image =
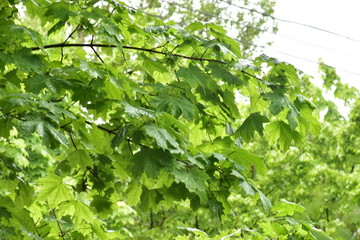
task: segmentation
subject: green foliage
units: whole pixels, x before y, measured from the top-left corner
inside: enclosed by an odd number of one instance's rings
[[[264,194],[276,187],[273,179],[266,181],[274,163],[269,154],[288,153],[312,132],[316,133],[320,127],[317,118],[318,113],[314,104],[320,102],[308,89],[310,84],[300,79],[294,67],[264,55],[252,60],[243,58],[240,45],[227,35],[223,28],[213,23],[194,22],[181,28],[172,21],[160,20],[116,1],[81,1],[74,3],[35,0],[37,1],[5,1],[1,2],[0,27],[0,183],[0,238],[9,239],[126,239],[169,238],[184,239],[194,235],[198,238],[242,237],[246,239],[288,238],[307,239],[328,239],[309,222],[300,205],[286,201],[279,203],[278,193]],[[335,95],[352,100],[358,94],[339,85]],[[271,2],[262,1],[262,8],[271,7]],[[347,146],[346,151],[357,151],[355,146]],[[216,11],[211,5],[204,5],[205,9]],[[315,167],[309,174],[319,175]],[[212,224],[203,224],[209,218]],[[349,130],[347,137],[354,139]],[[224,222],[224,227],[218,226],[220,221]],[[349,224],[357,224],[352,218]],[[326,85],[335,83],[330,79]],[[357,122],[355,111],[352,117]],[[258,34],[251,34],[251,39]]]

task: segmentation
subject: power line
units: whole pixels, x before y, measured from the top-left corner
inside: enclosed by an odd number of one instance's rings
[[[166,1],[168,0],[163,0],[163,2],[167,2],[170,5],[175,5],[193,12],[197,12],[202,14],[208,16],[219,19],[224,21],[233,23],[238,25],[242,25],[248,28],[249,28],[263,32],[270,32],[264,29],[261,29],[250,25],[244,24],[242,24],[237,21],[232,20],[228,19],[225,19],[213,14],[199,10],[188,7],[181,4],[179,4],[174,2]]]
[[[332,49],[321,46],[308,42],[285,36],[266,30],[258,28],[248,25],[242,24],[236,21],[228,19],[223,18],[210,13],[195,9],[176,3],[165,0],[162,2],[166,2],[169,4],[175,5],[193,12],[197,12],[201,14],[205,15],[221,20],[233,23],[239,25],[243,25],[249,28],[252,28],[258,30],[258,31],[267,32],[276,36],[288,39],[294,41],[301,42],[301,43],[313,46],[320,48],[337,53],[341,53],[342,54],[347,55],[358,58],[360,57],[346,53],[340,52]],[[318,62],[307,59],[280,51],[275,51],[281,54],[285,55],[305,61],[317,64],[319,65],[319,63]],[[333,66],[326,65],[326,66],[346,72],[351,74],[358,75],[360,76],[360,74],[345,69],[332,67]],[[242,43],[262,48],[267,48],[264,46],[259,46],[255,44],[242,42]],[[237,40],[240,42],[242,41]]]
[[[283,38],[289,39],[290,40],[299,42],[319,48],[349,56],[359,58],[359,56],[357,56],[350,54],[338,51],[328,48],[319,45],[293,38],[285,36],[280,35],[273,32],[248,25],[244,24],[242,24],[246,27],[254,29],[263,32],[267,32]],[[276,50],[272,50],[274,51],[284,55],[298,59],[304,61],[312,63],[319,65],[327,66],[328,67],[355,75],[360,76],[360,73],[353,72],[349,70],[341,68],[335,67],[322,63],[318,63],[318,62],[301,57],[297,56],[284,52]],[[165,0],[162,2],[166,2],[171,5],[175,5],[193,12],[197,12],[202,14],[208,16],[221,20],[233,23],[238,25],[242,25],[239,22],[228,19],[225,19],[210,13],[199,10],[198,10],[176,3]],[[262,46],[247,42],[239,40],[236,40],[240,43],[257,47],[258,48],[269,49],[265,46]],[[264,15],[278,20],[280,20],[268,14],[264,13],[262,14]],[[247,9],[251,11],[262,13],[255,10]],[[155,17],[162,18],[161,16],[155,15],[153,16]],[[244,8],[246,7],[242,7],[238,6],[240,8]],[[146,14],[146,12],[142,11],[142,12]],[[149,15],[151,16],[153,14],[148,14]],[[298,24],[302,25],[301,23]],[[283,20],[286,21],[288,20]],[[352,40],[354,39],[349,39]]]
[[[360,40],[356,39],[337,33],[321,28],[307,24],[302,23],[294,21],[284,19],[276,17],[272,15],[252,9],[234,4],[229,1],[224,0],[223,2],[224,2],[232,6],[252,12],[254,12],[261,15],[272,18],[272,19],[287,23],[303,26],[309,28],[310,28],[327,33],[333,35],[347,39],[355,42],[360,43]]]
[[[304,61],[312,63],[319,65],[325,66],[333,69],[338,70],[349,73],[355,75],[360,76],[360,73],[353,72],[349,70],[341,68],[331,66],[331,65],[326,64],[317,62],[312,60],[297,56],[291,54],[276,50],[272,50],[272,51],[277,52],[284,55],[288,56]],[[257,48],[268,49],[266,46],[257,45],[252,43],[247,42],[239,40],[235,40],[238,41],[240,43],[257,47]]]
[[[351,54],[349,53],[343,52],[329,48],[316,44],[309,42],[305,41],[290,37],[286,36],[286,37],[282,35],[276,34],[277,36],[289,39],[293,41],[294,41],[308,45],[321,49],[322,49],[339,54],[345,55],[348,56],[355,58],[359,58],[360,60],[360,56]]]
[[[359,56],[354,55],[347,53],[346,53],[322,46],[309,42],[301,40],[286,36],[263,29],[251,26],[251,25],[244,24],[237,21],[232,20],[223,18],[219,16],[206,12],[188,7],[177,3],[165,0],[162,2],[166,2],[171,5],[175,5],[193,12],[197,12],[201,14],[215,18],[226,22],[230,22],[237,25],[241,26],[242,25],[248,28],[254,29],[263,32],[269,33],[278,37],[286,39],[293,41],[300,42],[307,45],[312,46],[336,53],[346,55],[353,57],[360,58]],[[268,14],[264,13],[266,14],[264,15],[270,15]],[[243,7],[238,6],[241,8]]]

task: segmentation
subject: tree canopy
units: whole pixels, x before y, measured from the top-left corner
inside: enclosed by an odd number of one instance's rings
[[[324,85],[328,90],[335,89],[335,96],[355,106],[348,121],[337,112],[335,104],[322,98],[321,90],[312,84],[308,76],[300,75],[294,66],[265,55],[249,59],[238,41],[230,37],[222,26],[211,22],[194,21],[179,25],[174,21],[152,16],[118,1],[55,1],[33,0],[25,1],[7,0],[0,2],[0,239],[146,239],[158,238],[173,239],[243,238],[248,239],[331,239],[327,235],[352,237],[356,232],[356,214],[359,210],[358,201],[357,136],[357,90],[342,84],[335,71],[323,65]],[[319,120],[320,111],[327,111],[324,120]],[[351,191],[351,201],[344,196]],[[340,209],[334,208],[340,200]]]

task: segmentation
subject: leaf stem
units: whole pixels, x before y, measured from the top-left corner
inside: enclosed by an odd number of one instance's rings
[[[59,235],[61,237],[63,238],[61,239],[66,239],[64,238],[65,234],[62,229],[58,220],[54,209],[52,211],[54,218],[55,216],[56,222],[60,232]]]

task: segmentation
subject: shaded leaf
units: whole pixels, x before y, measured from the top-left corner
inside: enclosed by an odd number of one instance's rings
[[[263,116],[258,112],[250,114],[250,115],[237,130],[236,132],[236,136],[240,135],[245,142],[250,142],[251,140],[254,136],[255,131],[257,131],[261,137],[262,135],[263,137],[263,128],[264,130],[263,124],[269,122],[269,120],[267,117]]]
[[[146,132],[150,137],[154,138],[158,146],[165,150],[169,150],[170,152],[177,153],[181,153],[185,152],[181,149],[179,144],[174,137],[169,134],[169,132],[162,128],[156,126],[152,124],[148,124],[144,126]]]
[[[93,162],[89,155],[89,154],[86,150],[80,149],[81,150],[76,150],[70,153],[69,153],[68,157],[67,157],[70,164],[73,168],[79,166],[84,169],[88,166],[92,166]]]
[[[173,157],[171,156],[169,152],[161,150],[162,149],[150,149],[144,148],[140,150],[142,151],[137,152],[134,156],[134,165],[132,169],[132,170],[134,177],[140,177],[143,172],[145,172],[147,176],[154,179],[155,178],[159,176],[160,171],[167,168],[171,168],[174,163],[173,161]]]
[[[300,134],[298,132],[291,130],[290,126],[282,121],[276,121],[269,124],[265,127],[266,135],[269,142],[269,144],[273,145],[278,141],[279,141],[280,149],[285,150],[287,150],[291,144],[292,141],[298,142],[301,138]]]
[[[128,187],[127,197],[127,201],[130,206],[134,206],[138,204],[139,203],[142,192],[142,188],[141,184],[136,181],[134,181],[130,183]]]
[[[169,112],[176,118],[179,118],[183,114],[184,118],[190,121],[194,120],[197,116],[198,114],[198,110],[196,106],[191,102],[187,99],[183,97],[174,97],[165,93],[161,92],[157,97],[152,100],[152,102],[156,107],[158,111],[162,111]]]
[[[190,168],[192,169],[184,170],[176,170],[172,171],[172,175],[175,177],[175,181],[184,183],[187,189],[191,192],[195,193],[200,197],[201,203],[205,204],[208,200],[207,194],[206,189],[207,191],[207,185],[206,181],[210,178],[209,177],[205,172],[195,168]]]
[[[42,137],[43,141],[44,144],[53,147],[59,144],[59,143],[65,145],[63,146],[68,146],[68,142],[66,137],[60,132],[56,130],[53,126],[46,122],[39,120],[30,120],[32,121],[27,121],[22,123],[21,126],[28,132],[36,132]]]

